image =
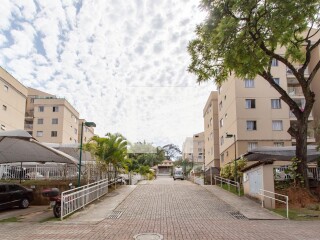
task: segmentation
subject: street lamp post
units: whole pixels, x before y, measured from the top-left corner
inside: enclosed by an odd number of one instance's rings
[[[232,138],[232,137],[234,138],[235,152],[234,158],[235,164],[235,180],[237,183],[237,163],[236,158],[237,160],[236,147],[236,135],[234,134],[230,134],[226,133],[226,138]]]
[[[81,169],[82,153],[83,137],[83,129],[84,125],[88,127],[96,127],[96,124],[93,122],[87,122],[83,121],[81,124],[81,128],[80,143],[80,154],[79,159],[78,176],[78,182],[77,186],[80,187],[81,173]]]

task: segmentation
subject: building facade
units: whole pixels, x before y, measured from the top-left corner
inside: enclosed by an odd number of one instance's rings
[[[204,136],[204,132],[202,132],[193,135],[193,163],[194,165],[198,165],[202,164],[203,166],[205,159],[205,147]]]
[[[71,104],[65,98],[59,98],[55,96],[32,88],[28,88],[28,93],[25,120],[25,130],[29,132],[35,138],[39,141],[43,142],[64,144],[79,143],[79,114]]]
[[[6,71],[0,67],[0,131],[7,131],[11,130],[24,129],[24,120],[26,104],[27,94],[27,88]]]
[[[296,118],[290,110],[287,104],[282,101],[278,92],[265,80],[259,76],[254,79],[238,79],[234,76],[232,76],[218,88],[218,113],[219,131],[220,157],[220,164],[222,166],[250,150],[262,146],[273,146],[278,147],[295,145],[296,141],[287,131],[292,124],[295,124]],[[305,101],[302,90],[293,74],[280,62],[273,60],[271,70],[275,82],[281,86],[300,107],[303,110]],[[308,130],[308,144],[315,144],[315,119],[318,115],[317,102],[314,107],[312,113],[309,117]],[[312,88],[315,93],[320,92],[320,87],[318,81],[314,81]],[[280,54],[284,54],[284,49],[279,49]],[[307,77],[310,71],[306,71],[305,74]]]
[[[193,160],[193,138],[191,137],[187,137],[184,142],[182,146],[182,158],[189,161],[190,162],[194,161]]]
[[[219,127],[217,119],[218,119],[218,91],[212,91],[209,97],[203,110],[204,126],[204,145],[205,151],[204,155],[205,159],[205,167],[215,167],[220,168],[220,162],[219,139]]]
[[[81,140],[81,130],[83,131],[82,138],[83,144],[88,143],[93,136],[95,136],[94,132],[94,128],[92,127],[85,126],[84,122],[85,123],[86,122],[85,119],[81,119],[80,118],[79,123],[78,130],[79,128],[78,134],[78,141],[80,144]],[[83,124],[83,130],[82,127],[82,122]]]

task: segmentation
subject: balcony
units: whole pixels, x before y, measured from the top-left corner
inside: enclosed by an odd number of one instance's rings
[[[289,96],[291,97],[298,96],[302,96],[303,98],[303,95],[304,97],[303,92],[301,87],[289,86],[288,85],[288,89],[287,91]]]
[[[31,111],[27,111],[25,114],[25,118],[33,118],[34,116],[34,112],[32,109]]]
[[[290,120],[296,120],[296,118],[294,114],[292,113],[294,112],[289,111],[289,116]],[[308,118],[308,120],[311,120],[309,121],[313,120],[313,117],[312,112],[311,112]]]
[[[293,76],[294,76],[292,70],[288,68],[287,67],[286,73],[288,77]],[[304,76],[309,76],[309,72],[307,68],[304,73]],[[295,69],[299,69],[302,65],[297,65],[299,66],[295,66],[294,65]]]
[[[33,130],[33,124],[24,124],[24,128],[26,131],[31,130]]]
[[[315,135],[315,131],[312,129],[308,129],[307,136],[307,143],[314,143],[316,142]],[[294,138],[292,138],[292,143],[296,143],[296,139]]]

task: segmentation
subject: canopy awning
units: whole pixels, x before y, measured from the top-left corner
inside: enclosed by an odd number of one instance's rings
[[[8,163],[25,162],[43,162],[41,163],[50,162],[61,163],[74,164],[78,164],[78,160],[71,156],[53,148],[47,146],[39,142],[35,139],[27,132],[23,130],[16,130],[12,131],[8,131],[0,132],[0,164]]]
[[[297,156],[295,152],[296,148],[295,146],[289,146],[287,147],[260,147],[253,149],[247,153],[243,155],[248,161],[267,161],[271,160],[284,161],[290,161],[293,157]],[[307,161],[309,162],[313,162],[319,159],[320,155],[320,151],[317,150],[317,146],[312,145],[308,145],[307,148]]]

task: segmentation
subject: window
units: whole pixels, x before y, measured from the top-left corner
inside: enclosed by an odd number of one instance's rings
[[[274,142],[274,147],[283,147],[284,146],[284,142]]]
[[[6,129],[5,125],[1,124],[1,130],[5,131]]]
[[[221,161],[223,164],[224,160],[224,154],[221,154]]]
[[[276,59],[272,59],[271,66],[278,66],[278,60]]]
[[[211,118],[210,121],[210,126],[214,125],[213,124],[213,118]]]
[[[59,107],[57,106],[53,106],[52,110],[54,111],[52,112],[59,112]]]
[[[256,148],[257,148],[258,144],[257,142],[248,142],[248,151],[250,151]]]
[[[39,124],[43,124],[44,123],[44,119],[40,118],[37,120],[38,125]]]
[[[247,79],[243,80],[245,81],[245,88],[254,88],[254,80],[252,79]]]
[[[275,131],[282,131],[283,129],[283,127],[282,120],[273,120],[272,123],[272,130]]]
[[[247,99],[245,100],[246,106],[247,109],[251,109],[255,108],[256,104],[255,106],[255,99]]]
[[[52,124],[58,124],[58,118],[53,118],[52,120]]]
[[[220,145],[223,145],[224,141],[224,137],[222,136],[221,135],[220,141]]]
[[[247,124],[247,129],[248,131],[257,130],[257,125],[256,121],[254,121],[250,120],[246,122]]]
[[[202,152],[202,148],[198,148],[198,152]]]
[[[2,108],[5,112],[7,110],[7,106],[5,105],[3,105]]]
[[[223,105],[222,106],[222,101],[220,101],[219,106],[219,110],[221,110]]]
[[[39,112],[44,112],[44,106],[39,106],[38,109]]]
[[[7,92],[8,92],[9,88],[8,86],[4,85],[4,91]]]
[[[57,137],[57,131],[51,131],[51,137]]]
[[[74,128],[74,133],[77,134],[77,130],[78,129]]]
[[[34,103],[34,98],[31,98],[30,101],[30,103]]]
[[[278,78],[273,78],[274,82],[278,85],[280,84],[280,79]]]
[[[37,131],[37,137],[42,137],[43,135],[43,131]]]
[[[271,105],[272,109],[280,109],[281,107],[281,100],[279,99],[271,99]]]
[[[220,121],[220,127],[223,127],[224,122],[223,124],[223,119],[224,118],[220,119],[219,123]]]

